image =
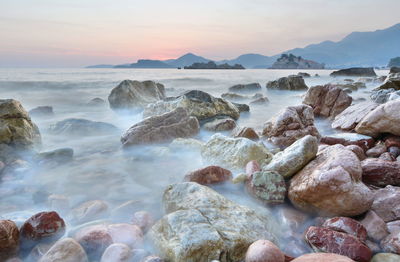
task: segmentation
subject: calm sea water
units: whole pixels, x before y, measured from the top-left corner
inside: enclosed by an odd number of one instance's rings
[[[69,197],[71,209],[84,201],[99,199],[108,202],[110,210],[127,201],[136,200],[140,203],[138,208],[150,211],[157,218],[163,214],[161,206],[161,195],[166,185],[181,181],[187,172],[205,166],[197,152],[171,152],[165,155],[160,148],[132,155],[125,155],[120,148],[120,136],[70,137],[52,135],[47,132],[50,125],[67,118],[80,118],[111,123],[120,129],[121,134],[129,127],[142,119],[141,114],[120,116],[107,107],[95,108],[86,106],[87,102],[96,97],[106,100],[112,88],[124,79],[141,80],[154,80],[165,85],[168,96],[178,95],[186,90],[199,89],[218,96],[227,91],[229,87],[236,84],[258,82],[263,86],[262,92],[271,100],[268,104],[260,106],[252,106],[250,113],[242,116],[237,123],[242,126],[248,126],[261,130],[263,123],[287,106],[300,104],[303,91],[267,91],[265,86],[268,81],[292,74],[297,74],[299,70],[200,70],[150,69],[0,69],[0,82],[1,98],[12,98],[20,101],[27,110],[40,106],[48,105],[54,107],[55,117],[33,118],[41,131],[43,142],[43,151],[66,147],[74,148],[75,161],[57,167],[49,168],[37,168],[17,178],[0,182],[0,213],[3,218],[13,219],[20,223],[36,212],[48,209],[45,198],[37,200],[34,195],[60,194]],[[240,186],[228,185],[215,188],[231,199],[246,205],[258,205],[247,197]],[[301,70],[312,75],[319,74],[320,76],[305,79],[307,85],[311,86],[340,80],[329,77],[331,70]],[[369,96],[368,92],[378,84],[370,83],[367,87],[351,94],[354,99]],[[326,120],[316,120],[321,134],[333,133]],[[206,140],[211,134],[202,132],[199,138]],[[388,71],[376,71],[380,75],[386,75]],[[119,223],[126,218],[113,218]],[[67,223],[70,218],[66,216]]]

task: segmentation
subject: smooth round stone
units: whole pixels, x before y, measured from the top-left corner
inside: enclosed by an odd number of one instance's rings
[[[271,241],[265,240],[257,240],[257,241],[251,244],[248,249],[246,254],[245,261],[246,262],[284,262],[285,260],[285,256],[281,250],[273,243]]]
[[[375,255],[374,255],[371,261],[372,262],[399,262],[400,260],[400,255],[398,255],[390,253],[380,253]]]

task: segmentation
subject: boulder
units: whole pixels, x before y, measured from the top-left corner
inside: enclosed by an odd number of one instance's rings
[[[264,204],[281,204],[284,202],[287,190],[284,178],[278,173],[274,171],[260,171],[252,173],[246,182],[247,191],[253,196]]]
[[[20,102],[12,99],[0,99],[0,143],[8,145],[20,149],[30,149],[37,146],[41,145],[41,136],[38,128],[31,120],[28,114],[22,106]]]
[[[375,109],[378,105],[378,104],[373,102],[367,101],[369,102],[364,102],[352,105],[346,108],[344,111],[337,115],[332,123],[332,128],[345,130],[348,131],[353,130],[357,125],[367,114]]]
[[[380,253],[375,255],[374,255],[371,261],[369,262],[396,262],[400,261],[400,255],[398,255],[390,253]]]
[[[263,105],[269,102],[269,99],[266,97],[260,97],[250,102],[250,105]]]
[[[48,106],[41,106],[34,108],[29,111],[29,115],[33,117],[39,117],[52,116],[54,115],[53,108],[54,107]]]
[[[239,109],[235,105],[228,101],[221,98],[217,98],[205,92],[197,90],[191,90],[178,97],[168,99],[164,101],[161,101],[148,105],[143,112],[143,116],[146,117],[158,115],[171,111],[179,107],[182,107],[188,111],[189,115],[197,118],[200,122],[204,120],[208,121],[213,118],[220,117],[230,117],[236,121],[239,117]]]
[[[392,74],[396,73],[400,73],[400,67],[392,67],[391,66],[390,71],[389,73]]]
[[[273,156],[272,161],[266,166],[262,169],[267,170],[276,171],[285,178],[289,178],[299,171],[315,157],[317,153],[318,149],[318,142],[317,138],[313,136],[308,135],[298,140],[288,147],[283,151],[279,152]]]
[[[131,249],[127,245],[119,243],[117,243],[109,246],[104,252],[101,258],[100,262],[129,262],[133,261],[133,253]]]
[[[308,88],[304,81],[303,77],[296,75],[289,75],[291,76],[279,78],[278,80],[268,82],[267,84],[267,88],[270,89],[292,90],[307,90]]]
[[[152,216],[149,212],[145,211],[138,211],[133,214],[133,217],[131,221],[131,224],[136,225],[145,233],[149,230],[154,223],[154,220]]]
[[[229,170],[222,168],[218,166],[209,166],[189,173],[185,176],[184,180],[188,182],[195,182],[203,185],[219,183],[227,181],[232,180],[232,174]]]
[[[270,139],[274,144],[284,147],[290,146],[292,144],[297,140],[307,135],[311,135],[320,138],[320,134],[314,124],[314,118],[313,111],[311,107],[306,105],[301,105],[297,106],[290,106],[281,111],[278,116],[274,117],[264,124],[263,135]]]
[[[400,231],[396,231],[398,232],[394,232],[385,237],[380,243],[381,247],[382,247],[383,251],[390,253],[394,253],[400,255]]]
[[[196,183],[187,182],[168,186],[163,195],[163,205],[167,214],[152,227],[148,234],[161,254],[167,261],[183,262],[188,261],[206,261],[219,260],[220,262],[237,261],[243,260],[248,247],[256,240],[263,239],[276,242],[276,238],[272,230],[274,222],[268,215],[237,204],[227,199],[210,188]]]
[[[129,128],[121,137],[121,141],[124,147],[136,145],[156,143],[163,143],[170,142],[176,138],[186,138],[194,136],[199,132],[200,128],[198,120],[194,117],[189,116],[186,110],[179,107],[170,112],[157,116],[150,117],[145,119]]]
[[[375,141],[372,137],[354,133],[335,133],[337,134],[333,134],[326,136],[322,137],[320,142],[324,144],[330,145],[341,144],[345,146],[355,145],[360,147],[365,151],[366,151],[374,145]]]
[[[239,113],[248,112],[250,111],[250,109],[249,105],[245,104],[237,103],[232,102],[233,105],[238,109]]]
[[[308,73],[304,72],[300,72],[298,73],[297,74],[297,75],[303,77],[304,78],[308,78],[312,76]]]
[[[370,96],[371,100],[376,103],[381,104],[385,103],[390,100],[389,99],[389,98],[396,90],[392,88],[388,89],[385,89],[373,90]]]
[[[256,131],[252,128],[248,127],[236,127],[232,132],[232,136],[236,138],[241,137],[249,139],[255,141],[259,140],[259,136]]]
[[[379,216],[386,222],[388,222],[400,219],[400,205],[399,207],[400,199],[400,187],[390,186],[386,186],[386,187],[375,191],[374,201],[372,205],[371,210],[375,212]]]
[[[247,250],[245,258],[245,262],[285,262],[285,256],[283,252],[273,243],[271,241],[265,240],[257,240],[249,246],[248,250]]]
[[[342,145],[334,145],[327,147],[320,152],[315,159],[309,163],[291,179],[288,196],[292,203],[297,207],[308,212],[315,212],[324,215],[349,216],[355,216],[363,213],[370,209],[373,199],[373,195],[369,189],[361,182],[362,170],[360,162],[357,156],[351,151],[347,149]]]
[[[370,210],[366,214],[364,218],[360,221],[364,226],[366,228],[367,232],[369,238],[377,242],[381,240],[389,234],[386,224],[374,211]]]
[[[332,230],[340,232],[346,233],[355,237],[361,241],[361,242],[365,242],[367,239],[367,231],[363,224],[359,222],[356,220],[346,217],[335,217],[327,220],[323,223],[322,227],[331,229]]]
[[[382,154],[386,152],[387,152],[387,148],[383,143],[379,143],[379,141],[375,146],[366,151],[366,155],[369,157],[378,157]]]
[[[321,85],[312,87],[308,89],[305,95],[303,100],[303,104],[306,104],[312,107],[315,116],[320,116],[334,118],[352,104],[352,97],[350,96],[340,88],[328,84],[323,86]]]
[[[89,261],[85,252],[81,245],[72,238],[65,238],[56,242],[46,253],[38,262],[87,262]]]
[[[204,129],[208,130],[209,131],[219,132],[220,131],[228,131],[233,130],[236,126],[236,121],[230,118],[221,118],[223,119],[218,118],[216,119],[211,120],[213,121],[208,122],[203,125]]]
[[[111,108],[115,110],[125,110],[140,109],[144,107],[149,104],[165,98],[165,89],[162,84],[151,81],[147,81],[139,82],[141,81],[123,80],[118,86],[113,89],[108,97],[108,100]]]
[[[21,245],[23,249],[29,249],[33,247],[36,243],[40,241],[44,241],[48,242],[55,241],[62,237],[64,235],[66,226],[64,221],[56,212],[53,211],[49,212],[41,212],[34,215],[27,220],[21,227],[20,232]]]
[[[383,187],[388,186],[386,185],[400,186],[400,162],[394,161],[390,161],[379,159],[374,158],[372,159],[367,159],[361,162],[363,172],[362,179],[364,183],[376,186]]]
[[[364,68],[358,67],[360,68],[350,68],[338,70],[331,73],[330,76],[334,77],[341,76],[348,76],[367,77],[375,77],[377,76],[373,68],[372,67],[368,68]]]
[[[13,221],[9,220],[0,220],[0,261],[4,261],[18,254],[19,248],[20,239],[19,238],[19,230],[17,226]]]
[[[258,162],[263,163],[268,163],[272,159],[272,155],[266,147],[261,143],[257,143],[253,141],[246,138],[232,138],[224,136],[220,134],[214,134],[210,139],[205,145],[202,150],[201,154],[204,160],[212,164],[220,165],[225,168],[230,168],[237,169],[244,168],[247,163],[252,160],[260,161]]]
[[[106,105],[106,101],[104,99],[96,97],[96,98],[91,99],[87,104],[87,106],[98,107],[102,107]]]
[[[305,235],[305,239],[316,252],[334,253],[346,256],[358,262],[369,262],[372,256],[372,253],[369,247],[362,243],[360,240],[353,236],[342,232],[335,231],[329,228],[317,227],[312,226],[306,231]]]
[[[229,88],[229,91],[232,92],[247,92],[260,91],[261,89],[261,85],[258,83],[251,83],[249,84],[241,84],[235,85]]]
[[[382,85],[375,89],[376,90],[389,89],[400,90],[400,73],[392,73],[394,74],[389,74],[385,81],[384,81]]]
[[[55,135],[60,135],[75,136],[79,137],[84,136],[98,136],[116,134],[120,131],[118,128],[111,124],[103,122],[99,122],[83,119],[69,118],[58,122],[53,125],[49,127],[49,132]]]
[[[367,114],[358,124],[354,130],[358,133],[375,137],[382,133],[389,133],[395,135],[400,135],[400,100],[392,100],[375,108],[375,109]]]
[[[310,254],[306,254],[299,257],[291,261],[294,262],[354,262],[353,260],[345,256],[340,255],[331,253],[314,253]]]

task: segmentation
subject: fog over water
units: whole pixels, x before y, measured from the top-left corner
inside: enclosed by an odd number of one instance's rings
[[[223,93],[228,92],[228,87],[238,84],[257,82],[261,84],[263,94],[267,96],[270,102],[264,105],[250,106],[250,112],[241,115],[237,125],[252,127],[261,132],[263,124],[282,109],[288,106],[300,104],[305,91],[267,91],[265,86],[268,81],[300,72],[307,72],[312,75],[319,74],[320,77],[305,78],[307,86],[323,84],[340,80],[329,77],[331,70],[186,70],[164,69],[0,69],[0,87],[2,99],[10,98],[19,100],[27,111],[38,106],[53,106],[55,116],[38,118],[31,117],[38,126],[42,136],[42,152],[67,147],[74,149],[74,161],[56,166],[38,166],[27,172],[23,170],[15,177],[3,177],[0,186],[0,214],[3,219],[11,219],[21,224],[33,214],[44,210],[73,208],[86,201],[99,199],[108,202],[110,214],[107,219],[116,222],[128,222],[131,214],[116,213],[111,210],[128,201],[134,200],[138,210],[147,210],[157,219],[163,215],[161,200],[163,191],[168,184],[181,182],[187,172],[207,166],[202,160],[199,152],[193,151],[172,149],[165,145],[156,145],[148,147],[139,147],[130,152],[124,152],[121,148],[120,137],[128,128],[142,119],[141,113],[124,115],[117,114],[109,108],[108,103],[104,106],[87,106],[90,100],[97,97],[106,100],[111,90],[123,80],[151,80],[164,84],[168,96],[175,96],[187,90],[198,89],[219,97]],[[105,136],[68,136],[51,134],[48,130],[51,125],[68,118],[79,118],[110,123],[116,126],[119,131],[114,134]],[[229,184],[213,186],[218,191],[237,202],[245,205],[262,207],[248,196],[242,186]],[[48,207],[47,196],[52,194],[64,195],[70,198],[69,207]],[[351,94],[356,103],[359,98],[370,96],[368,91],[377,86],[377,83],[367,83],[367,88],[356,91]],[[317,127],[322,135],[335,132],[326,120],[317,119]],[[202,130],[197,138],[206,141],[213,134]],[[67,231],[72,231],[74,226],[68,215],[64,218],[67,223]],[[377,71],[377,75],[386,75],[388,71]],[[232,170],[235,176],[239,174],[240,170]]]

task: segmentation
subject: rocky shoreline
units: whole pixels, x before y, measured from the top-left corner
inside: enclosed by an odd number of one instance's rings
[[[400,89],[400,73],[393,72],[384,78],[377,76],[371,67],[335,71],[331,76],[342,77],[339,81],[308,87],[301,75],[284,77],[267,83],[266,88],[272,90],[304,90],[301,104],[287,107],[271,119],[265,119],[262,131],[250,126],[239,126],[238,120],[249,107],[267,106],[269,102],[259,83],[233,85],[221,98],[200,90],[188,90],[177,96],[168,97],[164,85],[153,81],[123,81],[111,91],[108,100],[111,109],[118,114],[136,114],[143,111],[143,119],[130,127],[121,136],[121,150],[123,159],[136,158],[135,151],[149,150],[151,159],[167,157],[175,153],[195,152],[205,164],[202,168],[188,172],[181,181],[166,185],[160,201],[163,211],[161,215],[150,211],[145,203],[131,200],[112,208],[106,200],[94,199],[71,205],[70,196],[58,194],[33,194],[32,198],[38,198],[48,206],[23,221],[0,219],[0,261],[83,262],[231,261],[258,262],[287,262],[328,261],[385,262],[400,261],[400,99],[397,93]],[[28,113],[17,100],[0,100],[0,162],[2,183],[19,179],[21,175],[40,168],[52,169],[75,161],[73,148],[64,148],[43,152],[40,148],[44,138],[30,115],[44,117],[55,114],[50,106],[38,107]],[[84,136],[118,136],[123,132],[109,123],[73,118],[68,118],[48,127],[47,132],[65,137]],[[244,205],[218,192],[220,184],[240,191],[254,201],[255,205]],[[377,83],[369,101],[355,101],[351,95],[372,82]],[[337,132],[330,135],[321,134],[316,124],[316,118],[326,119]],[[203,142],[198,135],[203,129],[214,134]],[[87,106],[104,106],[104,101],[96,97]],[[161,162],[157,169],[164,168]]]

